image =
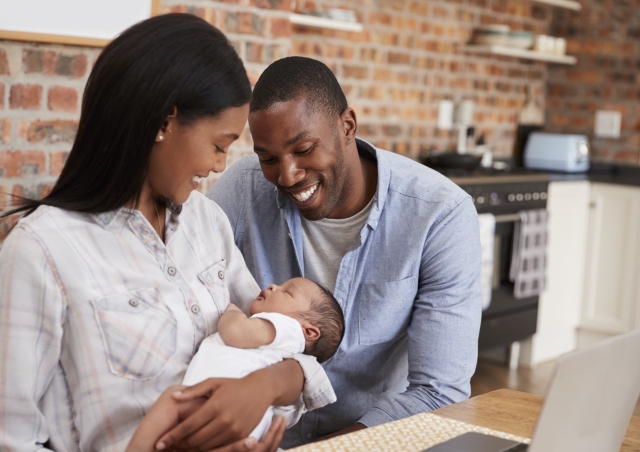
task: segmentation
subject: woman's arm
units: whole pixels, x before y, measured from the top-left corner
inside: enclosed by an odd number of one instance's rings
[[[284,360],[284,361],[254,372],[241,379],[210,379],[188,388],[174,395],[175,401],[184,402],[199,397],[209,398],[199,410],[162,437],[159,441],[168,446],[176,445],[183,448],[197,448],[207,450],[227,444],[247,436],[258,423],[270,405],[287,405],[293,403],[300,395],[304,381],[304,377],[301,366],[294,360]]]
[[[70,432],[58,432],[56,428],[71,426],[71,411],[67,404],[61,403],[55,406],[55,415],[60,422],[55,425],[48,424],[40,405],[44,392],[53,384],[63,391],[67,390],[63,384],[53,378],[62,378],[58,370],[63,330],[63,315],[66,303],[56,279],[56,275],[37,239],[19,225],[9,235],[0,252],[0,329],[2,336],[0,343],[0,382],[0,450],[25,451],[42,450],[43,443],[51,436],[68,437]]]
[[[218,332],[226,345],[233,347],[245,349],[251,349],[270,344],[276,339],[276,330],[274,326],[270,321],[258,318],[248,318],[239,308],[230,303],[225,312],[221,317],[218,323]]]

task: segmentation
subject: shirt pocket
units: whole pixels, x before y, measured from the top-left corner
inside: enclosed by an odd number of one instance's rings
[[[224,259],[214,264],[206,270],[198,274],[198,278],[202,284],[206,287],[218,311],[219,315],[222,315],[230,302],[230,297],[227,279],[226,262]]]
[[[165,365],[176,351],[177,337],[177,322],[173,314],[163,301],[158,289],[150,288],[136,290],[91,301],[106,352],[109,369],[115,375],[133,380],[148,380],[161,373]]]
[[[391,341],[405,332],[409,324],[417,291],[417,279],[414,275],[400,280],[377,283],[363,283],[360,292],[358,313],[359,345],[372,345]]]

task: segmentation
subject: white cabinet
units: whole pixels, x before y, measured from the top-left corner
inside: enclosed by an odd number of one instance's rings
[[[584,281],[589,217],[590,185],[589,181],[572,181],[570,182],[551,182],[549,186],[547,208],[549,213],[547,261],[547,281],[546,290],[540,295],[538,315],[537,331],[532,339],[521,344],[520,364],[531,367],[541,362],[548,361],[577,348],[577,329],[580,323]]]
[[[640,187],[635,187],[598,183],[592,183],[591,190],[589,229],[581,326],[580,330],[579,345],[584,346],[602,338],[640,328]]]

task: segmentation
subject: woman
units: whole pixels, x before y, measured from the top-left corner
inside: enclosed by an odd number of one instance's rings
[[[180,383],[188,362],[204,337],[216,331],[217,320],[230,301],[246,309],[259,290],[234,243],[230,223],[220,208],[195,190],[201,178],[224,169],[228,147],[242,133],[247,119],[250,88],[243,65],[223,35],[204,21],[188,15],[164,15],[136,24],[107,46],[98,59],[86,85],[77,136],[64,169],[50,195],[39,201],[26,199],[16,211],[26,213],[8,237],[0,253],[0,450],[37,450],[45,443],[55,450],[123,451],[136,429],[164,390]],[[239,380],[210,380],[192,388],[201,396],[197,410],[178,430],[186,437],[184,444],[206,450],[225,445],[224,450],[246,450],[257,446],[241,440],[255,427],[269,405],[288,405],[298,398],[306,375],[305,395],[310,396],[309,377],[317,378],[319,366],[302,358],[287,360]],[[282,435],[282,422],[275,422],[277,427],[255,450],[274,450]]]

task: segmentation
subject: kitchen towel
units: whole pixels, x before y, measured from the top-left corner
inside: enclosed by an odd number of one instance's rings
[[[513,239],[512,257],[510,271],[510,278],[514,283],[514,296],[519,299],[538,295],[544,290],[546,282],[547,217],[547,211],[542,209],[519,211],[520,221],[515,223]]]
[[[481,247],[482,255],[482,273],[481,277],[482,289],[482,309],[484,310],[488,308],[491,302],[494,259],[494,248],[495,226],[496,223],[494,214],[478,214]]]

